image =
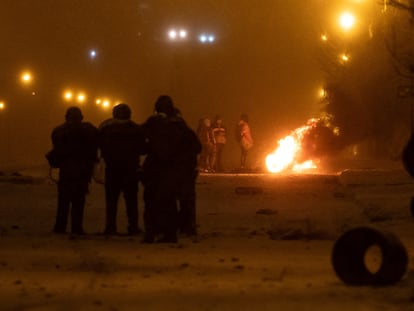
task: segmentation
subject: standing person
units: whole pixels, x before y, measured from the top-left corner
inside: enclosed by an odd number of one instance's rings
[[[212,127],[212,135],[214,144],[213,155],[212,165],[212,169],[217,172],[222,172],[223,170],[222,159],[222,155],[224,147],[226,143],[227,131],[223,124],[222,120],[220,116],[216,116]]]
[[[180,233],[189,236],[193,236],[197,235],[196,210],[196,181],[198,174],[198,168],[197,170],[198,163],[197,158],[203,148],[195,132],[188,126],[184,132],[185,134],[185,145],[182,146],[180,154],[181,156],[178,162],[178,168],[181,172],[182,182],[181,186],[178,191],[179,210],[178,215],[178,224]],[[181,122],[185,122],[177,108],[176,110],[176,116],[181,119]]]
[[[251,148],[253,145],[253,139],[251,133],[250,127],[248,121],[248,117],[246,114],[242,114],[240,118],[239,125],[239,135],[238,137],[241,149],[241,165],[240,167],[243,171],[246,167],[246,163],[248,152]]]
[[[189,138],[191,136],[187,126],[183,119],[177,116],[177,112],[170,97],[164,94],[158,98],[155,104],[155,114],[148,119],[143,125],[144,132],[148,145],[148,153],[143,166],[143,173],[145,210],[144,214],[145,230],[145,236],[143,242],[148,243],[158,242],[173,243],[177,243],[177,233],[179,224],[177,204],[177,200],[179,196],[179,192],[182,187],[185,174],[184,171],[191,159],[187,155],[187,150],[192,148]],[[161,237],[157,240],[155,240],[157,236]]]
[[[106,221],[104,234],[111,235],[117,234],[117,208],[120,195],[122,192],[124,197],[128,221],[127,233],[130,235],[135,235],[140,233],[138,222],[138,176],[140,168],[140,155],[145,154],[145,140],[140,126],[131,120],[131,111],[129,105],[122,103],[113,108],[112,114],[114,118],[104,121],[99,128],[99,146],[101,151],[101,155],[105,163],[105,188],[106,210]]]
[[[211,163],[212,165],[213,151],[214,146],[213,139],[211,129],[211,120],[207,117],[200,119],[199,124],[197,130],[197,135],[202,145],[202,150],[199,159],[199,167],[201,172],[211,172],[212,170]]]
[[[53,231],[59,234],[65,233],[68,221],[69,211],[71,209],[71,234],[84,234],[83,225],[83,219],[86,193],[88,193],[88,185],[91,180],[94,164],[97,160],[97,129],[90,122],[82,122],[83,118],[81,110],[77,107],[71,107],[66,110],[65,123],[57,127],[53,130],[51,136],[53,147],[52,151],[46,155],[51,166],[59,168],[58,195],[58,199],[56,219]]]

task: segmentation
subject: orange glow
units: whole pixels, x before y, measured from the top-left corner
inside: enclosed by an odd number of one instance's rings
[[[83,93],[79,93],[77,97],[77,100],[80,104],[81,103],[85,102],[86,98],[86,95]]]
[[[341,54],[340,57],[340,59],[344,62],[350,61],[349,60],[349,55],[348,55],[344,53],[345,54]]]
[[[5,104],[5,103],[1,101],[0,104],[0,110],[4,110],[6,105]]]
[[[63,96],[66,101],[70,101],[73,97],[73,93],[70,91],[65,91],[63,95]]]
[[[26,71],[21,74],[21,79],[22,83],[26,84],[30,84],[32,82],[33,78],[32,74],[30,72]]]
[[[323,88],[322,87],[319,91],[319,97],[321,98],[325,98],[327,95],[327,91]]]
[[[309,159],[303,162],[298,162],[298,157],[301,156],[302,146],[302,142],[305,134],[311,129],[316,120],[311,118],[306,125],[296,129],[289,135],[283,138],[278,141],[278,147],[273,153],[269,154],[266,158],[266,165],[269,172],[274,173],[279,173],[285,171],[303,172],[303,171],[311,169],[316,169],[317,167],[313,160]]]
[[[340,26],[345,30],[348,30],[352,28],[354,26],[355,22],[355,17],[352,13],[348,12],[343,12],[339,19]]]
[[[305,170],[314,169],[318,168],[317,167],[315,163],[311,160],[308,160],[304,162],[299,164],[295,164],[292,169],[293,171],[297,172],[301,172]]]

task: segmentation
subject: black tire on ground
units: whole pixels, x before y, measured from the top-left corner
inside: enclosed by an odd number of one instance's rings
[[[371,227],[357,227],[346,232],[337,240],[333,248],[332,257],[332,261],[334,269],[338,277],[345,283],[349,285],[359,285],[382,286],[391,285],[400,281],[407,271],[408,259],[407,251],[401,242],[394,234],[387,232],[383,232]],[[381,265],[377,272],[372,273],[367,269],[365,261],[365,255],[368,249],[374,245],[380,248],[382,256]]]

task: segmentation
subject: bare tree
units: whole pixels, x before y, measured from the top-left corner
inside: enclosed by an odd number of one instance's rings
[[[407,117],[409,106],[398,101],[397,93],[398,87],[402,84],[401,80],[412,75],[410,68],[414,47],[405,41],[412,29],[406,25],[407,19],[401,16],[409,16],[408,23],[411,18],[408,3],[397,3],[403,5],[404,10],[392,3],[384,2],[384,8],[379,7],[375,12],[371,12],[370,18],[361,29],[358,36],[354,36],[344,44],[340,38],[331,38],[322,45],[320,55],[321,65],[326,74],[326,89],[329,95],[324,98],[326,112],[332,115],[335,126],[340,129],[340,145],[355,145],[366,146],[362,155],[377,157],[394,157],[397,153],[396,138],[407,129],[410,123]],[[342,60],[339,56],[345,51],[348,56]],[[407,33],[403,33],[402,29],[406,29]]]

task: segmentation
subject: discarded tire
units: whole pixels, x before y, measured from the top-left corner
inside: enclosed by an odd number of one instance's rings
[[[334,269],[338,277],[345,283],[349,285],[363,285],[380,286],[391,285],[401,280],[407,270],[408,258],[407,252],[404,246],[396,236],[388,232],[383,232],[370,227],[359,227],[348,231],[341,236],[335,243],[332,254],[332,261]],[[382,258],[379,270],[373,273],[368,270],[365,261],[365,255],[370,247],[376,246],[380,247]]]
[[[261,187],[236,187],[235,189],[235,193],[239,195],[251,195],[262,194],[263,192],[263,188]]]

